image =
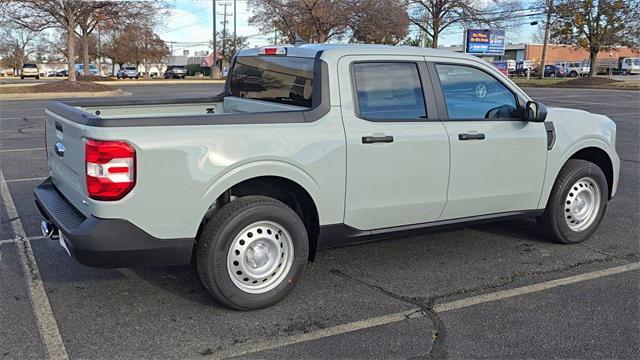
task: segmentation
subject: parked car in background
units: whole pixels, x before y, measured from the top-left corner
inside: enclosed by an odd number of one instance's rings
[[[601,223],[607,204],[618,188],[620,160],[616,152],[616,124],[606,116],[574,109],[548,108],[533,99],[491,65],[473,56],[425,48],[361,45],[317,44],[244,49],[235,56],[224,91],[212,98],[164,100],[159,98],[50,102],[46,110],[46,146],[50,178],[34,189],[36,205],[45,218],[41,226],[43,235],[55,237],[68,252],[86,265],[109,267],[195,263],[204,287],[222,304],[241,310],[264,308],[284,298],[301,278],[306,263],[320,249],[445,226],[516,217],[536,217],[544,235],[562,244],[575,244],[590,238]]]
[[[543,78],[544,77],[549,77],[553,78],[558,77],[563,77],[566,75],[565,74],[564,70],[560,67],[556,65],[545,65]],[[532,72],[533,76],[539,76],[540,74],[540,67],[535,67]]]
[[[92,75],[96,76],[100,76],[100,73],[95,64],[89,64],[89,70],[91,74]],[[84,65],[82,64],[75,64],[74,67],[76,71],[77,75],[84,75]]]
[[[530,60],[518,60],[515,65],[515,69],[512,74],[519,76],[526,76],[528,71],[531,71],[533,67],[533,62]]]
[[[56,72],[55,76],[58,77],[68,77],[68,71],[67,69],[63,69]]]
[[[134,79],[132,78],[138,79],[140,75],[137,69],[137,67],[130,65],[126,65],[122,67],[121,67],[116,74],[117,79]]]
[[[640,58],[623,58],[620,62],[620,73],[623,75],[627,75],[636,74],[640,73]]]
[[[558,62],[554,64],[563,69],[565,75],[571,77],[575,77],[588,75],[590,70],[590,66],[586,63],[576,62]]]
[[[187,75],[187,71],[186,66],[182,65],[169,65],[164,73],[164,78],[166,79],[170,79],[177,78],[184,79]]]
[[[37,65],[33,63],[25,63],[23,65],[21,73],[20,78],[23,79],[26,77],[32,77],[36,79],[40,78],[39,70]]]
[[[46,77],[55,77],[57,73],[57,71],[55,70],[49,70],[44,73],[45,78]]]

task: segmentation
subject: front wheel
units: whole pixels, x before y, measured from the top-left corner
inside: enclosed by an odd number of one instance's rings
[[[603,172],[596,164],[583,160],[572,159],[567,162],[560,172],[552,190],[546,209],[539,222],[549,237],[558,243],[569,244],[582,242],[591,236],[597,229],[605,213],[608,197],[608,187],[606,178]]]
[[[249,196],[236,199],[220,208],[206,224],[200,235],[197,250],[197,266],[200,277],[206,289],[220,302],[231,308],[239,310],[250,310],[262,308],[272,305],[283,299],[293,288],[301,278],[308,256],[308,241],[306,229],[301,219],[293,210],[281,202],[264,196]]]

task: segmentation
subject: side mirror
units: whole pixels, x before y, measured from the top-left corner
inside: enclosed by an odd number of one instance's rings
[[[546,118],[547,114],[547,110],[545,106],[541,103],[533,101],[529,101],[526,103],[524,116],[526,121],[535,122],[544,122]]]

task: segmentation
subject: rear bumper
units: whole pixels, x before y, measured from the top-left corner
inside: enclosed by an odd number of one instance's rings
[[[116,267],[128,267],[150,265],[177,265],[188,264],[191,260],[194,243],[194,239],[158,239],[150,235],[126,220],[120,219],[103,219],[92,216],[86,217],[64,198],[49,178],[36,188],[34,192],[36,204],[42,215],[59,229],[70,252],[79,262],[87,266],[111,268]]]

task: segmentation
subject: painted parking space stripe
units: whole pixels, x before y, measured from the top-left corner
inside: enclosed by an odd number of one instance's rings
[[[23,132],[23,133],[38,132],[42,132],[46,130],[43,128],[25,128],[27,129],[15,130],[17,129],[5,130],[0,130],[0,133]]]
[[[44,180],[48,178],[46,177],[34,177],[32,178],[23,178],[6,180],[5,179],[6,183],[10,183],[19,182]]]
[[[214,354],[214,358],[220,359],[244,356],[296,344],[315,340],[379,326],[396,323],[410,318],[425,316],[416,308],[402,312],[348,323],[313,331],[307,333],[269,340],[252,344],[245,344],[228,348]],[[437,314],[455,310],[514,297],[539,292],[558,287],[631,271],[640,270],[640,262],[636,262],[606,269],[572,276],[526,286],[471,297],[440,304],[434,305],[433,309]]]
[[[12,149],[0,150],[0,153],[19,152],[25,151],[43,151],[46,149],[44,148],[23,148],[21,149]]]
[[[11,224],[14,234],[19,238],[15,242],[18,249],[29,296],[37,326],[43,342],[48,358],[58,360],[67,360],[68,356],[47,296],[33,252],[32,248],[24,229],[3,174],[0,168],[0,192],[8,217],[12,219]]]
[[[23,116],[21,117],[6,117],[0,118],[0,121],[5,121],[22,120],[26,119],[27,120],[43,120],[47,118],[44,116]]]
[[[15,243],[21,240],[20,238],[14,238],[16,239],[0,240],[0,245],[6,244]],[[29,241],[45,239],[48,237],[42,236],[33,236],[35,237],[30,237],[26,239]]]

